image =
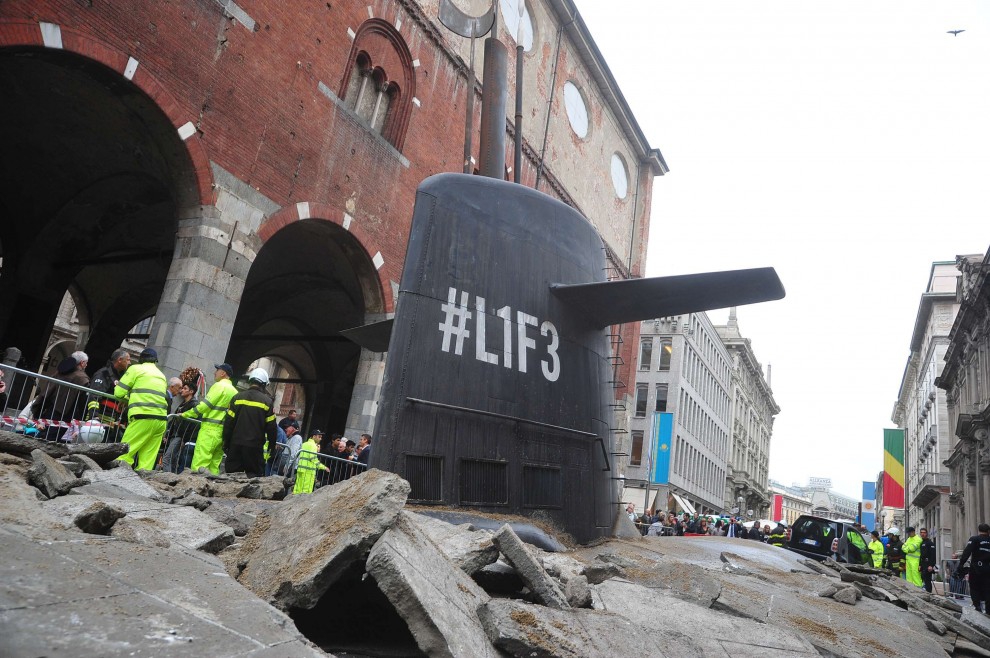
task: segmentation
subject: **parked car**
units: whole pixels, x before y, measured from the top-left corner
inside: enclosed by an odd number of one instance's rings
[[[869,536],[859,531],[853,522],[836,520],[810,515],[801,515],[791,526],[786,548],[810,558],[821,561],[828,557],[840,562],[863,564],[872,566],[871,553],[867,547],[870,540]]]

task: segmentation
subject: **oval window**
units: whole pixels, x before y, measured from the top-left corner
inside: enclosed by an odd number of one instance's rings
[[[626,166],[622,156],[618,153],[613,153],[611,160],[611,176],[616,195],[620,199],[625,199],[628,189],[628,174]]]
[[[587,136],[589,124],[587,106],[580,90],[573,82],[566,81],[563,88],[565,109],[570,124],[573,130],[578,137],[583,138]]]

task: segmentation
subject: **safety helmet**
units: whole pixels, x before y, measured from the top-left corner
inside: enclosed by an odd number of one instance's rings
[[[896,527],[891,527],[887,532],[887,534],[900,537],[900,530]]]
[[[249,381],[253,381],[261,384],[267,386],[270,380],[269,375],[263,368],[256,368],[249,372],[247,377]]]

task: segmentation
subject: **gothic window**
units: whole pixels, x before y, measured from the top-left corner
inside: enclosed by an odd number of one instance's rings
[[[415,78],[412,57],[400,33],[390,24],[380,19],[370,19],[361,25],[356,34],[340,89],[345,104],[371,130],[380,134],[398,150],[402,148],[411,113],[412,103],[415,93]]]

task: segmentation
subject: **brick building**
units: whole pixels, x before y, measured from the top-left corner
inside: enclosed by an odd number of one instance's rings
[[[61,303],[68,293],[94,370],[143,321],[167,375],[226,359],[240,370],[263,356],[283,365],[289,379],[304,387],[307,421],[334,432],[371,430],[384,359],[343,339],[338,331],[386,317],[393,311],[416,186],[433,173],[462,171],[470,41],[447,31],[437,20],[439,0],[306,2],[182,0],[164,3],[13,0],[0,4],[1,183],[0,347],[19,346],[29,369],[41,365]],[[659,151],[650,147],[571,0],[545,0],[524,5],[523,181],[577,208],[599,228],[614,277],[640,277],[644,267],[653,179],[667,170]],[[630,382],[639,325],[621,328],[615,380]],[[498,36],[513,51],[517,0],[499,0]],[[477,160],[481,85],[476,87],[474,156]],[[480,79],[483,41],[478,39],[475,58]],[[467,12],[480,3],[456,1]],[[514,119],[507,117],[506,132],[515,134]]]

